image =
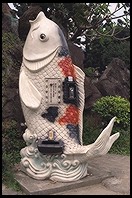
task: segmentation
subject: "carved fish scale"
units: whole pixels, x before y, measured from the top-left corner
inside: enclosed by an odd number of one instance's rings
[[[78,128],[79,120],[79,100],[77,104],[67,104],[63,102],[63,82],[67,76],[72,76],[75,80],[77,75],[73,64],[69,55],[65,53],[66,49],[58,49],[56,55],[52,61],[45,67],[39,70],[35,73],[29,70],[25,67],[22,68],[29,80],[34,84],[37,89],[42,95],[42,100],[39,108],[35,111],[27,107],[22,103],[23,110],[27,126],[30,131],[38,135],[38,138],[47,139],[49,131],[53,131],[55,136],[55,140],[62,140],[64,143],[64,147],[66,152],[75,152],[80,142],[79,137],[79,126]],[[53,121],[45,117],[43,119],[42,114],[46,114],[49,107],[57,107],[58,114]],[[49,88],[52,83],[52,89]],[[51,114],[52,117],[52,111]]]

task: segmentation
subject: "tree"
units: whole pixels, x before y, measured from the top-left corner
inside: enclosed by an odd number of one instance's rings
[[[112,37],[116,39],[120,39],[120,38],[117,37],[119,33],[116,27],[117,27],[116,22],[113,20],[118,19],[118,23],[122,26],[122,29],[129,28],[130,28],[130,3],[115,3],[116,5],[115,9],[112,13],[110,10],[110,3],[14,3],[14,5],[17,9],[19,18],[21,16],[23,12],[31,6],[35,6],[37,5],[41,6],[47,17],[58,21],[58,23],[62,25],[65,29],[67,32],[68,38],[72,41],[76,43],[80,42],[82,41],[78,38],[81,36],[88,37],[90,40],[95,38],[99,38],[103,36]],[[115,16],[115,15],[120,9],[124,9],[124,14],[123,14],[119,16]],[[121,39],[123,39],[129,39],[129,34],[127,37]]]
[[[24,12],[32,7],[39,6],[41,7],[47,17],[51,19],[63,27],[66,33],[67,39],[71,41],[75,44],[82,47],[85,53],[85,67],[99,67],[101,71],[104,70],[106,65],[115,57],[122,58],[126,63],[129,67],[129,58],[130,54],[129,50],[130,42],[129,44],[130,38],[130,3],[115,3],[115,8],[112,13],[110,10],[110,3],[14,3],[14,5],[18,11],[17,13],[20,18]],[[124,8],[124,13],[120,15],[115,15]],[[27,30],[22,30],[25,31],[25,35],[27,34]]]
[[[130,41],[129,39],[125,40],[119,40],[115,39],[112,37],[103,37],[103,36],[99,39],[95,39],[92,41],[90,43],[87,47],[85,51],[85,58],[84,67],[90,67],[99,68],[100,71],[103,71],[113,58],[119,58],[125,62],[127,66],[128,70],[130,67]],[[129,28],[127,32],[127,30],[121,32],[119,35],[120,38],[123,38],[129,34]],[[119,28],[120,30],[120,27],[116,27]]]

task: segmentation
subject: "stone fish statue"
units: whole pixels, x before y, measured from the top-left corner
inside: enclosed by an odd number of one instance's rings
[[[73,64],[69,52],[66,40],[61,30],[58,25],[46,17],[43,12],[40,12],[34,21],[29,21],[31,25],[23,50],[23,59],[20,72],[19,81],[19,91],[23,112],[27,127],[23,135],[23,137],[26,143],[26,147],[20,150],[21,158],[21,170],[34,179],[43,180],[48,178],[56,181],[67,182],[79,180],[87,175],[88,163],[88,158],[106,154],[109,150],[114,142],[119,136],[119,132],[110,136],[114,122],[116,117],[112,118],[107,127],[104,129],[95,142],[88,145],[83,145],[82,137],[83,129],[83,114],[85,93],[84,92],[84,82],[85,74],[81,69]]]

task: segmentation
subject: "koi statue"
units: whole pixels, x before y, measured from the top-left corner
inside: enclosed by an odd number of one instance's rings
[[[82,135],[83,133],[83,115],[85,94],[84,91],[84,81],[85,75],[83,71],[72,63],[67,43],[62,31],[56,23],[46,17],[44,13],[40,12],[34,21],[29,21],[31,25],[23,50],[23,59],[20,71],[19,82],[19,91],[23,113],[25,118],[26,125],[27,127],[23,135],[23,137],[26,143],[26,147],[21,149],[20,153],[21,155],[21,170],[34,179],[43,180],[48,178],[56,181],[67,182],[79,180],[87,175],[88,167],[88,158],[93,157],[106,154],[109,150],[114,142],[119,136],[119,132],[110,136],[116,117],[112,118],[106,128],[104,129],[95,142],[88,145],[83,145]]]

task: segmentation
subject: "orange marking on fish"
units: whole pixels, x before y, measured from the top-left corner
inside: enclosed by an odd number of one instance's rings
[[[71,77],[76,78],[74,66],[73,67],[72,61],[70,57],[66,57],[58,63],[59,67],[62,69],[62,73],[67,77],[68,76],[73,76]]]
[[[79,112],[78,108],[74,105],[71,105],[67,107],[66,110],[66,111],[63,117],[62,117],[58,120],[59,124],[63,125],[66,124],[72,124],[77,125],[79,122]]]

